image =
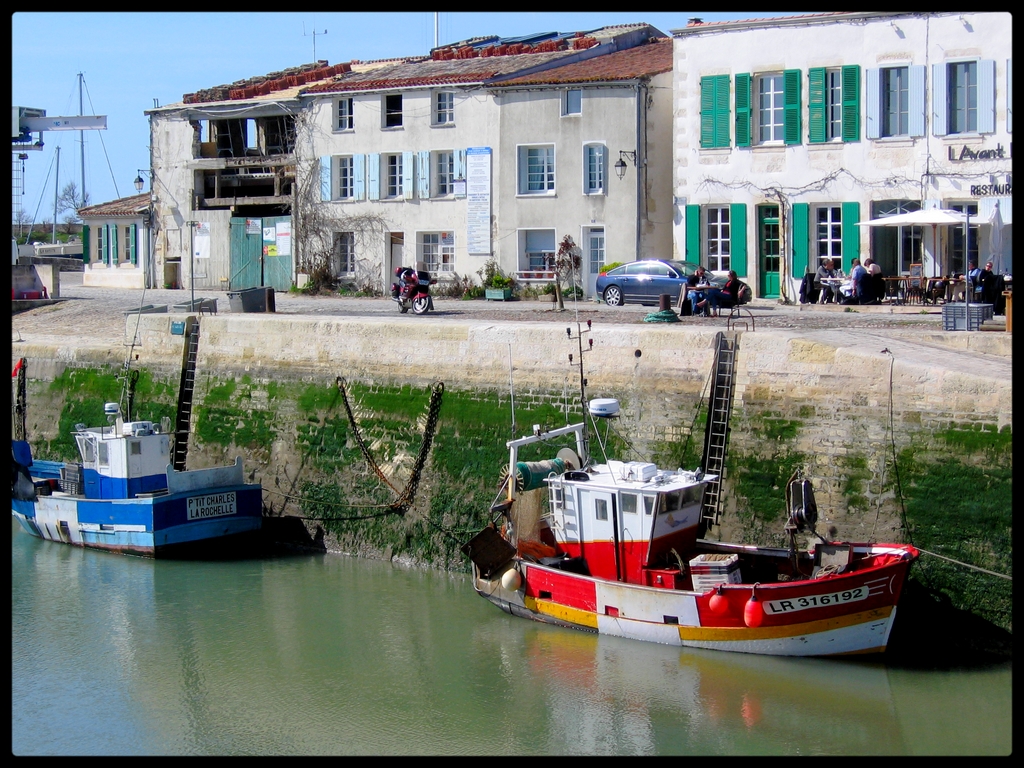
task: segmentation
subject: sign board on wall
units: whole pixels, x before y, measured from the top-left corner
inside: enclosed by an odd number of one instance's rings
[[[467,245],[469,254],[490,255],[492,251],[491,240],[491,148],[487,147],[467,148],[466,161],[467,213]]]

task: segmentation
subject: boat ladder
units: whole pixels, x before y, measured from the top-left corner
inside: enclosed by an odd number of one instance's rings
[[[701,509],[701,536],[709,525],[719,525],[721,511],[721,486],[724,469],[729,431],[729,423],[734,391],[734,365],[738,342],[738,334],[719,332],[716,337],[716,352],[714,366],[715,375],[712,384],[706,424],[702,467],[705,474],[714,474],[718,478],[706,484]]]
[[[186,322],[186,335],[179,390],[172,465],[176,471],[185,471],[194,391],[196,363],[199,340],[199,322],[195,317],[189,317]]]

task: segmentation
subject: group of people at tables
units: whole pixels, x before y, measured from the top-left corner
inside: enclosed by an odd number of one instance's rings
[[[693,316],[711,316],[718,317],[721,309],[730,309],[741,304],[740,293],[744,285],[734,270],[729,270],[726,283],[720,288],[712,284],[703,266],[697,266],[694,274],[688,277],[685,289],[680,296],[679,304],[681,310],[685,302],[688,302]]]
[[[848,277],[836,268],[833,260],[825,259],[814,274],[806,276],[801,292],[803,301],[813,301],[807,289],[812,287],[818,303],[862,304],[880,304],[886,297],[885,281],[880,268],[869,256],[862,262],[856,258],[852,260],[852,268]],[[971,289],[971,302],[1002,304],[1003,276],[994,273],[992,261],[987,262],[984,269],[980,269],[975,261],[970,261],[967,274],[952,275],[941,278],[920,278],[918,290],[921,297],[936,302],[940,297],[948,301],[964,301],[964,290]],[[912,278],[903,276],[889,279],[904,282],[904,291],[910,286]]]

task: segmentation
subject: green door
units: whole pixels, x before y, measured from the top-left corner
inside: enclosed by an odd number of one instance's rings
[[[229,222],[230,242],[230,263],[229,290],[240,290],[263,286],[262,251],[263,247],[262,232],[262,219],[255,219],[240,217],[232,217]]]
[[[758,241],[758,254],[760,270],[760,295],[766,298],[778,298],[780,294],[780,270],[781,248],[779,209],[778,205],[759,205],[757,209]]]
[[[291,223],[291,216],[262,218],[263,236],[262,248],[263,254],[263,285],[280,292],[287,292],[292,284],[293,251],[290,231]]]

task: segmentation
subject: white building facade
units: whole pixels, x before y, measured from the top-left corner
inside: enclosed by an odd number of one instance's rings
[[[1009,13],[906,13],[854,12],[710,23],[694,19],[683,29],[673,30],[675,111],[674,242],[678,257],[716,271],[735,269],[760,297],[794,301],[804,276],[830,257],[848,274],[853,259],[871,256],[888,276],[907,274],[919,263],[928,276],[964,272],[968,262],[998,258],[997,272],[1012,273],[1012,20]],[[967,227],[866,227],[861,222],[933,206],[970,214]]]
[[[78,209],[78,213],[82,221],[82,256],[84,264],[83,285],[109,288],[140,289],[158,287],[153,256],[150,199],[147,193]]]

